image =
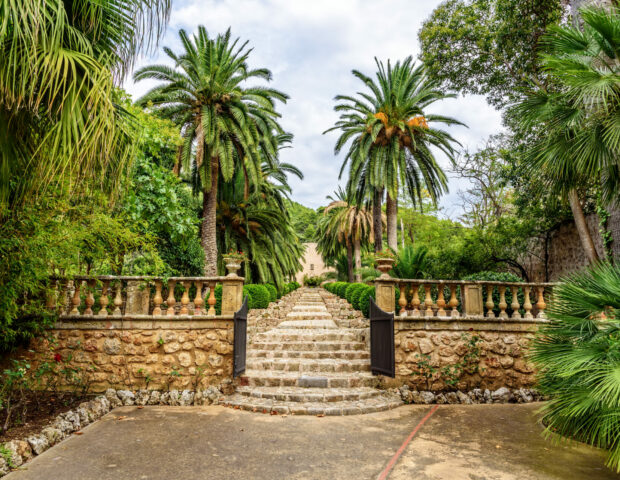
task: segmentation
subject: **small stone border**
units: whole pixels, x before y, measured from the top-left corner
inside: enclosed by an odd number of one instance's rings
[[[466,393],[461,391],[449,392],[437,392],[412,390],[406,385],[399,388],[393,388],[388,390],[396,394],[399,394],[404,403],[409,404],[494,404],[517,403],[529,403],[547,400],[546,398],[534,389],[526,389],[524,388],[511,390],[505,387],[502,387],[494,391],[487,389],[474,389]]]
[[[20,440],[12,440],[0,445],[0,478],[12,470],[20,467],[35,456],[40,454],[86,426],[96,421],[116,407],[125,406],[163,405],[178,406],[203,405],[217,404],[223,395],[219,388],[211,386],[204,390],[193,391],[187,390],[180,391],[174,390],[163,392],[155,390],[140,390],[136,391],[108,389],[104,395],[100,395],[90,401],[81,403],[77,408],[68,411],[59,415],[39,433]]]

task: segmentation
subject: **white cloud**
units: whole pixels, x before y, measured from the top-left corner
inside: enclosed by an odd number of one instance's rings
[[[213,36],[231,26],[233,35],[249,40],[254,50],[251,57],[252,66],[268,67],[274,74],[273,86],[289,94],[292,99],[281,108],[283,126],[295,135],[293,148],[284,150],[282,159],[301,168],[305,175],[304,181],[291,180],[294,199],[313,208],[325,203],[325,197],[337,187],[340,159],[334,157],[333,150],[336,134],[322,135],[323,131],[331,126],[337,117],[332,109],[335,94],[354,93],[360,89],[360,83],[350,73],[353,68],[374,74],[374,57],[397,59],[419,54],[417,34],[422,24],[441,0],[311,0],[184,0],[174,3],[168,30],[161,44],[179,50],[178,31],[181,27],[191,33],[202,23]],[[500,114],[486,104],[483,98],[469,96],[447,101],[435,107],[435,112],[453,116],[466,123],[470,128],[454,127],[449,130],[467,148],[473,149],[484,144],[487,137],[501,129]],[[450,216],[457,217],[456,191],[464,185],[462,180],[450,179],[451,193],[442,199],[442,205]],[[154,84],[145,81],[135,85],[129,78],[124,87],[136,98]],[[139,65],[166,61],[163,54],[140,60]],[[448,161],[441,159],[442,166]]]

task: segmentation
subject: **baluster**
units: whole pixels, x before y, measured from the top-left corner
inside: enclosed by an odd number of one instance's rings
[[[456,295],[457,285],[453,284],[451,284],[450,286],[449,284],[450,292],[450,298],[449,305],[452,309],[451,313],[451,317],[454,318],[458,318],[460,315],[458,311],[458,308],[459,302]]]
[[[204,301],[201,294],[202,286],[203,282],[199,281],[195,281],[197,282],[194,282],[196,289],[196,296],[194,302],[194,315],[203,315],[202,308]]]
[[[58,292],[58,281],[54,278],[51,282],[50,288],[47,292],[46,304],[46,308],[51,310],[56,308],[56,299]]]
[[[70,315],[79,315],[80,313],[78,307],[80,306],[81,300],[80,296],[80,292],[82,281],[80,280],[74,280],[73,285],[74,283],[74,294],[72,298],[72,303],[73,307],[71,311],[70,310]]]
[[[399,303],[400,308],[399,315],[404,316],[406,316],[406,307],[407,303],[406,292],[406,284],[402,283],[399,284],[400,291],[400,295],[398,305]]]
[[[433,317],[434,314],[433,309],[433,302],[431,294],[431,290],[432,286],[433,285],[427,284],[424,285],[425,293],[425,302],[426,309],[424,313],[425,317]]]
[[[168,298],[166,299],[166,303],[168,307],[166,312],[167,316],[175,316],[175,311],[174,307],[176,302],[174,295],[174,291],[176,283],[174,280],[169,280],[168,285]]]
[[[188,307],[187,307],[189,303],[189,290],[191,283],[192,282],[187,281],[183,281],[185,282],[182,282],[184,289],[182,297],[181,302],[182,307],[180,311],[180,315],[188,315],[189,313]]]
[[[531,314],[532,306],[530,296],[531,287],[529,286],[524,286],[523,291],[524,289],[524,302],[523,307],[525,311],[524,318],[527,319],[532,319],[533,317],[532,312]]]
[[[208,302],[209,308],[207,314],[207,315],[211,316],[215,316],[216,314],[215,305],[216,301],[215,294],[215,286],[216,286],[215,282],[211,282],[210,284],[209,282],[209,290],[210,288]]]
[[[501,285],[498,288],[500,295],[500,301],[499,306],[500,310],[499,317],[502,318],[508,318],[508,315],[506,311],[507,306],[505,295],[506,290],[506,286]]]
[[[492,285],[487,285],[487,300],[485,305],[487,309],[487,312],[486,317],[489,318],[495,318],[496,316],[493,310],[494,308],[493,294],[494,286]]]
[[[86,282],[87,292],[85,302],[86,308],[83,315],[93,315],[92,307],[94,304],[94,297],[93,292],[95,285],[95,279],[90,279]]]
[[[519,313],[520,306],[518,298],[518,286],[511,286],[512,300],[511,304],[511,308],[513,311],[511,318],[516,319],[520,319],[522,318],[520,312]]]
[[[546,304],[544,298],[544,286],[541,286],[537,287],[538,296],[538,300],[536,306],[538,310],[537,318],[544,319],[546,318],[545,311],[546,307]]]
[[[445,317],[446,313],[445,308],[446,304],[444,296],[444,285],[440,283],[438,286],[437,309],[437,316],[440,317]]]
[[[109,280],[102,280],[102,291],[101,296],[99,302],[101,307],[97,315],[103,316],[108,316],[107,306],[109,303],[108,291],[109,289]]]
[[[411,299],[412,311],[412,317],[418,318],[421,316],[420,309],[421,302],[419,296],[419,285],[417,284],[413,284],[412,286],[413,290],[412,301]]]
[[[155,295],[153,299],[154,304],[153,315],[158,316],[162,315],[161,303],[163,303],[162,290],[163,285],[161,280],[155,280]]]
[[[114,300],[114,304],[115,308],[113,314],[114,315],[118,316],[122,315],[121,307],[123,302],[122,301],[122,282],[120,279],[116,284],[116,292]]]

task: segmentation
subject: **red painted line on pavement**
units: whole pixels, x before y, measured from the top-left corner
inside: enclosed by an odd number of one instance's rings
[[[377,480],[386,480],[390,472],[408,445],[416,434],[424,424],[435,412],[439,407],[439,405],[435,405],[427,414],[416,426],[409,435],[391,459],[385,468],[378,477]]]

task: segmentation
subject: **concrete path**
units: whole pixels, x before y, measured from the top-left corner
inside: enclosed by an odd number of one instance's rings
[[[456,406],[441,405],[430,415],[433,406],[407,406],[384,412],[354,417],[269,416],[218,407],[123,407],[115,410],[100,421],[84,429],[82,435],[70,437],[5,478],[9,480],[45,479],[88,480],[251,479],[256,480],[291,479],[316,479],[355,480],[384,478],[410,480],[602,480],[619,478],[603,466],[603,452],[578,444],[553,445],[542,438],[534,413],[536,405],[490,405]],[[418,427],[409,444],[404,443]],[[394,456],[400,448],[402,456]]]

